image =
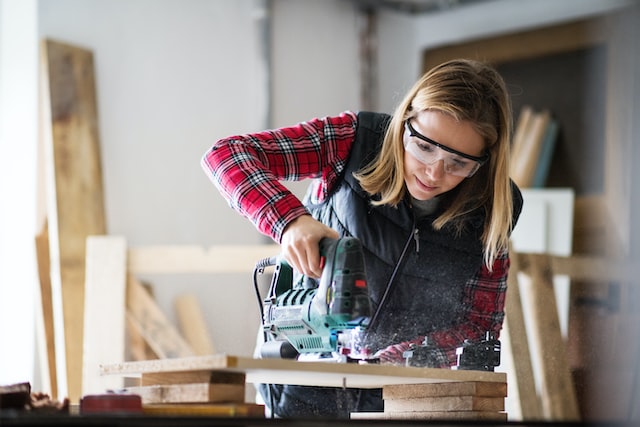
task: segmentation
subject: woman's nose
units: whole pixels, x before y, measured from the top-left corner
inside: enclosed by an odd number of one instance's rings
[[[431,179],[436,180],[440,179],[444,176],[445,172],[444,167],[444,159],[439,159],[434,162],[430,164],[427,164],[425,169],[427,174]]]

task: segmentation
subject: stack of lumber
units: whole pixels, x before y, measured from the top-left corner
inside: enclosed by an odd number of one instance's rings
[[[141,378],[139,387],[131,387],[126,391],[141,394],[145,413],[184,414],[188,411],[204,414],[201,410],[208,410],[212,416],[224,411],[226,415],[264,417],[264,405],[241,404],[241,392],[244,382],[256,384],[290,384],[312,386],[356,388],[383,388],[386,405],[410,404],[411,409],[387,409],[388,413],[372,413],[352,414],[352,418],[383,418],[379,415],[392,415],[403,416],[408,420],[411,412],[420,411],[423,418],[473,419],[477,420],[488,419],[505,420],[504,401],[506,394],[506,374],[497,372],[410,367],[378,364],[334,363],[268,358],[258,359],[220,354],[214,355],[119,363],[100,366],[101,375],[114,375]],[[429,401],[440,405],[427,407]],[[462,402],[456,406],[452,403],[456,400]]]
[[[511,155],[510,176],[520,188],[537,188],[544,187],[555,147],[558,130],[558,125],[556,121],[548,110],[536,111],[529,105],[525,105],[521,109],[514,134]]]
[[[505,408],[505,398],[507,394],[507,384],[500,382],[445,382],[441,383],[390,385],[383,386],[384,412],[352,413],[351,419],[392,419],[415,420],[478,420],[507,421],[507,415]]]
[[[248,417],[255,418],[264,417],[264,405],[245,403],[245,375],[241,373],[223,372],[204,370],[181,372],[155,372],[142,374],[139,386],[125,388],[123,392],[139,395],[142,401],[142,410],[144,414],[159,415],[200,415],[214,417]]]

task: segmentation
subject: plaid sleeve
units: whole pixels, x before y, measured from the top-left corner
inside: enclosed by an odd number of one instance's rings
[[[311,178],[319,178],[317,198],[321,199],[333,186],[344,169],[356,131],[356,114],[348,111],[337,116],[318,118],[293,126],[244,135],[234,136],[217,141],[202,157],[201,164],[205,172],[234,209],[252,221],[259,231],[280,242],[283,230],[289,222],[308,212],[299,200],[280,181],[295,181]]]
[[[507,286],[507,277],[510,264],[509,256],[507,251],[503,251],[494,263],[492,271],[488,270],[485,265],[466,283],[463,296],[464,316],[462,321],[450,329],[435,331],[427,336],[428,342],[435,347],[431,356],[440,367],[447,368],[456,364],[457,359],[456,350],[465,340],[478,340],[484,337],[486,331],[494,331],[498,337],[504,318],[504,308]],[[426,338],[422,336],[409,341],[391,345],[381,353],[381,360],[392,363],[403,363],[402,354],[413,346],[420,346]]]

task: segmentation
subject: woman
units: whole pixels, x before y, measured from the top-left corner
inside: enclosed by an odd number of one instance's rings
[[[294,126],[219,140],[203,157],[202,166],[231,205],[254,223],[257,229],[281,244],[283,256],[295,270],[309,277],[319,277],[322,273],[318,242],[324,237],[356,236],[364,246],[367,280],[374,314],[368,329],[367,344],[384,363],[404,363],[404,351],[429,344],[417,362],[430,367],[450,367],[456,363],[455,350],[466,340],[479,340],[488,332],[499,334],[504,316],[503,311],[509,262],[508,241],[523,204],[520,192],[508,177],[512,114],[510,102],[503,79],[491,66],[472,60],[452,60],[430,70],[411,88],[392,116],[377,113],[348,111],[334,117],[317,118]],[[347,418],[352,411],[383,410],[380,390],[348,390],[292,386],[260,387],[275,416],[288,417],[322,416]],[[307,179],[315,178],[302,202],[278,181]]]

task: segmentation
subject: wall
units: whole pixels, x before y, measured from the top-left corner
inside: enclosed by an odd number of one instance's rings
[[[422,68],[421,60],[423,51],[427,49],[473,39],[569,21],[599,14],[634,3],[634,0],[565,0],[561,1],[551,0],[519,1],[505,0],[494,0],[428,14],[409,16],[390,11],[381,14],[379,29],[380,52],[379,57],[379,108],[390,112],[400,100],[399,98],[421,72]]]
[[[37,4],[35,0],[3,0],[0,4],[0,258],[0,385],[32,379],[35,352],[33,347],[36,313],[33,306],[37,296],[36,288],[35,249],[33,242],[36,231],[36,200],[35,196],[37,127],[35,123],[37,108],[37,20],[35,15]]]
[[[232,133],[263,128],[266,111],[265,71],[261,52],[259,15],[262,2],[248,0],[228,2],[164,0],[40,0],[40,35],[84,46],[92,50],[95,56],[99,119],[108,227],[110,233],[125,235],[131,244],[188,243],[215,244],[234,240],[243,243],[256,242],[255,233],[230,211],[219,197],[211,196],[211,186],[199,166],[199,159],[209,145],[218,138]],[[224,222],[228,227],[217,227],[215,222]]]

